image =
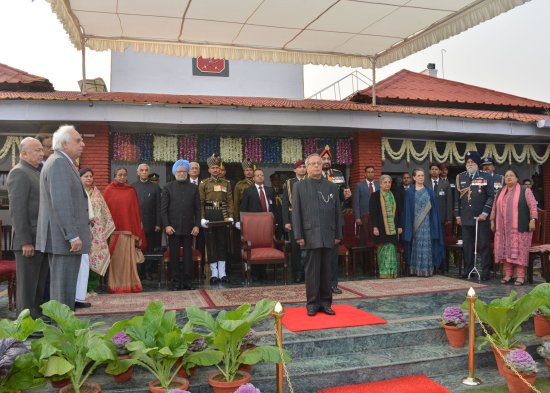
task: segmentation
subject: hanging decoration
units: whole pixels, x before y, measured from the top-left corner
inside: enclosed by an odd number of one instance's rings
[[[0,160],[3,160],[11,151],[12,159],[12,166],[15,166],[16,164],[17,153],[16,152],[20,143],[23,138],[16,136],[7,136],[4,145],[0,150]]]
[[[406,139],[401,141],[401,146],[397,149],[392,148],[389,138],[382,138],[382,160],[389,158],[394,161],[399,161],[405,158],[409,164],[411,158],[418,162],[427,160],[441,163],[446,162],[463,164],[466,152],[472,150],[480,151],[474,143],[468,142],[462,154],[459,150],[456,142],[446,142],[443,152],[437,151],[437,147],[435,141],[426,141],[423,148],[419,151],[415,149],[413,141]],[[537,154],[535,147],[529,144],[522,145],[504,144],[503,154],[499,154],[495,144],[490,143],[488,144],[480,144],[480,147],[486,146],[482,156],[493,157],[498,164],[503,164],[507,162],[510,166],[514,162],[519,163],[526,162],[530,164],[532,161],[540,165],[547,161],[550,156],[550,145],[546,147],[545,152],[541,155]],[[517,152],[521,149],[521,153]]]
[[[203,136],[199,138],[199,160],[202,162],[206,162],[207,158],[211,156],[212,154],[217,153],[219,154],[220,150],[219,142],[219,138],[214,136]],[[221,157],[223,161],[226,158]]]
[[[223,162],[230,163],[241,163],[243,160],[243,148],[242,139],[239,137],[220,137],[220,154],[222,158]]]
[[[284,164],[292,164],[298,160],[303,159],[302,150],[302,140],[297,138],[282,138],[281,143],[281,162]]]
[[[338,139],[336,142],[336,164],[351,165],[353,161],[352,156],[351,139]]]
[[[177,137],[173,136],[165,136],[155,135],[153,143],[153,158],[155,161],[168,162],[175,162],[178,158],[178,152]]]
[[[117,161],[133,162],[137,161],[138,157],[138,150],[136,146],[132,140],[132,135],[129,134],[115,133],[113,139],[113,159]]]
[[[307,158],[310,154],[318,153],[319,151],[319,139],[317,138],[311,138],[307,139],[303,139],[303,159]]]
[[[277,137],[263,137],[262,161],[263,163],[272,164],[281,163],[281,142],[280,144],[281,139]]]
[[[152,135],[148,134],[135,134],[134,139],[135,145],[137,149],[138,160],[141,162],[149,162],[153,160],[153,139]]]
[[[179,137],[179,157],[187,160],[191,162],[197,161],[197,136],[192,136],[186,135]]]
[[[261,138],[255,137],[249,137],[245,139],[244,146],[244,158],[249,158],[253,161],[258,163],[262,161],[262,142]]]

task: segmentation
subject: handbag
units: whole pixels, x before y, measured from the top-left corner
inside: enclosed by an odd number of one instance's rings
[[[136,256],[136,263],[139,264],[143,263],[145,260],[145,258],[143,253],[141,249],[137,248],[135,248]]]

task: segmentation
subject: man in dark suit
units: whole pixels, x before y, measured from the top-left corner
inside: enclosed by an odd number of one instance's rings
[[[13,233],[13,246],[16,260],[17,300],[17,316],[23,309],[29,309],[33,318],[37,318],[41,316],[40,306],[44,298],[44,291],[48,269],[48,257],[40,251],[35,250],[35,246],[40,194],[40,173],[38,169],[43,159],[43,146],[37,139],[28,137],[22,140],[19,147],[20,155],[20,161],[10,172],[7,179],[7,186],[10,203],[9,210]]]
[[[332,271],[331,263],[334,249],[340,242],[343,236],[342,231],[343,221],[339,195],[338,186],[322,177],[322,160],[318,154],[312,154],[306,160],[306,165],[308,177],[304,180],[296,183],[293,188],[292,203],[293,208],[292,225],[297,244],[306,250],[305,262],[307,309],[308,316],[315,316],[318,311],[331,315],[336,314],[331,307],[332,299],[331,279]]]
[[[356,184],[353,198],[353,207],[356,225],[361,227],[360,232],[361,243],[365,245],[368,239],[365,237],[369,235],[368,229],[366,232],[363,227],[362,216],[369,213],[369,203],[371,194],[380,189],[379,183],[374,181],[375,173],[375,167],[368,165],[364,168],[365,174],[365,181],[362,181]]]
[[[142,163],[137,168],[138,180],[132,184],[137,193],[139,202],[143,228],[146,236],[147,243],[146,254],[155,252],[155,249],[161,246],[162,239],[161,224],[162,226],[160,209],[161,193],[159,186],[151,181],[149,178],[150,169],[148,164]],[[138,266],[141,279],[144,279],[151,274],[152,271],[157,271],[156,267],[152,265],[151,261],[146,261]]]
[[[462,226],[463,246],[463,252],[465,267],[463,278],[467,278],[474,267],[474,255],[476,218],[478,221],[477,248],[481,258],[482,269],[481,280],[486,281],[490,279],[490,269],[492,264],[491,253],[490,228],[488,219],[493,205],[494,195],[494,187],[492,177],[478,169],[482,159],[477,151],[468,151],[465,156],[466,164],[466,171],[458,174],[456,178],[457,200],[455,210],[457,225]]]
[[[171,290],[191,290],[195,289],[193,282],[192,247],[193,237],[198,235],[200,223],[200,200],[197,186],[188,180],[189,162],[185,160],[179,160],[174,163],[172,170],[176,180],[166,184],[162,192],[161,205],[162,224],[165,232],[168,237],[168,244],[170,252],[170,260]],[[179,264],[180,247],[183,247],[183,263]]]
[[[442,227],[444,234],[444,225],[451,222],[453,209],[452,200],[452,193],[449,182],[440,178],[440,169],[438,165],[434,163],[431,163],[429,169],[430,176],[425,182],[425,186],[432,189],[438,200],[439,206],[439,214]]]
[[[73,126],[66,125],[59,128],[53,135],[53,144],[54,152],[46,162],[41,172],[40,181],[40,201],[36,245],[36,249],[49,254],[50,276],[50,295],[52,300],[57,300],[74,310],[77,279],[81,260],[81,255],[89,253],[91,241],[91,232],[89,226],[88,199],[74,163],[81,155],[84,147],[84,143],[81,136]]]

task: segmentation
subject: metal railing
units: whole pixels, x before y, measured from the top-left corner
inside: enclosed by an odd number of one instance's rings
[[[307,98],[310,99],[342,100],[344,100],[348,98],[357,91],[365,89],[372,85],[372,80],[359,71],[353,71],[353,72],[343,77]]]

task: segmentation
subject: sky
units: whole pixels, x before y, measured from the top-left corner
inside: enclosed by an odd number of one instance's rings
[[[399,61],[378,69],[376,77],[379,81],[404,68],[419,72],[425,69],[428,63],[435,63],[440,77],[534,99],[550,102],[550,51],[548,47],[550,39],[550,0],[532,0],[527,3],[451,38]],[[78,90],[77,80],[82,79],[81,53],[74,48],[59,21],[45,0],[0,0],[0,62],[49,79],[57,90]],[[304,95],[308,97],[355,70],[350,68],[306,65],[304,69]],[[110,53],[86,50],[87,79],[102,77],[110,86]],[[358,70],[370,78],[371,70]]]

